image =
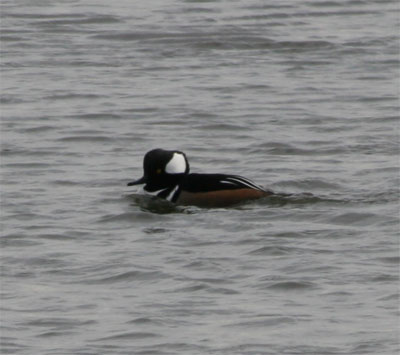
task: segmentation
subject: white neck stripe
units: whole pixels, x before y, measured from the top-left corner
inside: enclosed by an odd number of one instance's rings
[[[176,192],[179,187],[179,185],[175,185],[177,186],[170,192],[166,198],[166,200],[170,201],[171,203],[172,201],[172,200]]]

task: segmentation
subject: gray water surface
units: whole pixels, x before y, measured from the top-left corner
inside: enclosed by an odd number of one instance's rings
[[[1,7],[1,223],[1,354],[397,354],[399,350],[399,54],[397,1],[260,1],[103,1],[51,1],[3,0]],[[142,175],[142,158],[150,148],[179,149],[187,154],[193,172],[241,174],[276,192],[276,196],[229,208],[209,209],[173,206],[145,197],[137,190],[126,187],[126,183]]]

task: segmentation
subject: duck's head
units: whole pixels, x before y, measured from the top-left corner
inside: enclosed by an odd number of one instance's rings
[[[128,183],[129,186],[145,184],[144,189],[149,192],[152,192],[164,189],[178,184],[182,177],[189,173],[189,164],[185,154],[180,151],[158,149],[154,149],[146,153],[143,163],[144,174],[143,177],[135,181]]]

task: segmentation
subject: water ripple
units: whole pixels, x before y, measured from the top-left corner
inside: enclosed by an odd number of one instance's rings
[[[134,270],[136,271],[129,271],[110,276],[105,277],[96,279],[85,279],[80,281],[81,283],[94,284],[110,284],[122,282],[123,283],[135,281],[144,281],[149,282],[157,280],[166,278],[166,275],[164,273],[157,271],[140,271]]]

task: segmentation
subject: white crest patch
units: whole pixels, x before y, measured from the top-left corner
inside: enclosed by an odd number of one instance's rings
[[[165,169],[166,173],[172,174],[176,174],[185,173],[186,169],[186,161],[184,156],[180,153],[174,153],[172,158],[167,164]]]

